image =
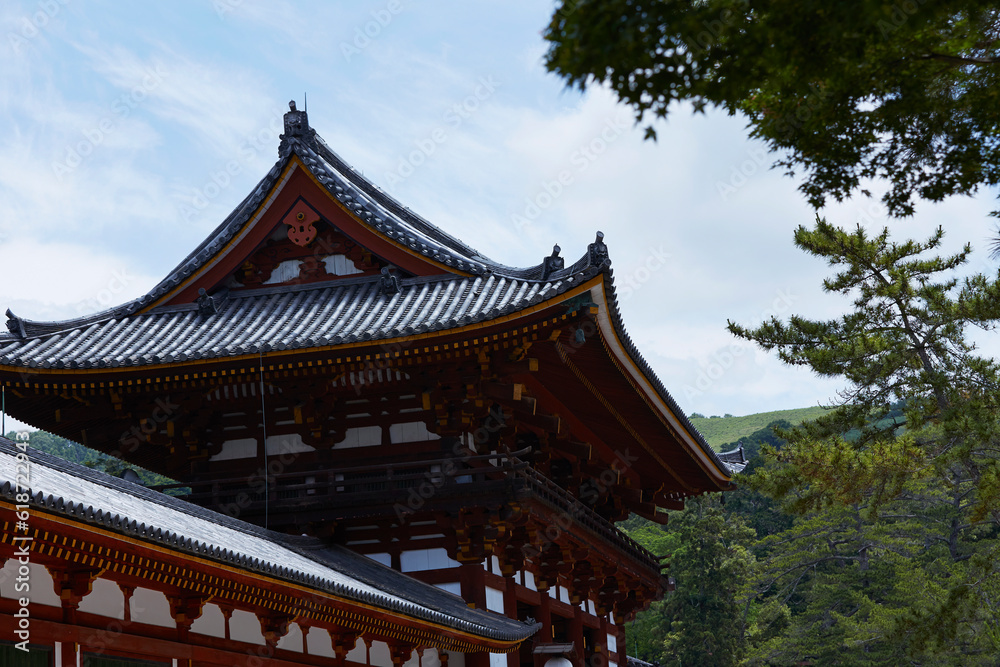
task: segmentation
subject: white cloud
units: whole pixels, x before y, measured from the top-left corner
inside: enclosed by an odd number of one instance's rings
[[[142,293],[201,241],[251,189],[275,161],[281,112],[307,89],[312,124],[342,156],[380,186],[437,129],[446,136],[392,192],[402,203],[501,263],[533,266],[559,242],[568,262],[582,255],[598,229],[606,232],[626,326],[665,384],[686,409],[716,414],[760,411],[814,404],[832,397],[831,385],[756,350],[743,356],[704,392],[687,400],[683,392],[732,342],[724,322],[754,323],[786,292],[795,298],[788,311],[816,318],[834,316],[848,305],[818,288],[829,267],[792,247],[792,231],[814,217],[791,179],[767,168],[772,159],[747,139],[743,120],[715,112],[694,116],[683,106],[657,125],[659,141],[649,143],[611,94],[598,88],[581,97],[540,65],[546,48],[539,36],[551,7],[531,2],[513,13],[505,3],[419,3],[402,0],[402,8],[354,58],[346,59],[339,47],[388,5],[385,0],[353,4],[221,0],[231,10],[218,17],[211,3],[145,7],[70,4],[17,55],[4,42],[0,94],[0,238],[4,254],[37,267],[4,281],[0,297],[20,315],[35,319],[67,318],[105,289],[113,271],[122,266],[137,278],[116,303]],[[996,203],[987,196],[921,207],[915,220],[891,224],[895,236],[921,236],[942,223],[950,250],[969,238],[981,247],[991,228],[985,215]],[[112,124],[77,168],[59,178],[52,166],[82,147],[106,119]],[[870,201],[853,201],[828,208],[830,221],[851,226],[870,209]],[[448,114],[492,77],[499,84],[456,124]],[[29,0],[0,6],[0,28],[14,25],[38,4]],[[974,267],[995,271],[996,263],[977,250]],[[217,178],[234,160],[240,168],[220,187]],[[514,224],[532,205],[539,210],[525,226]],[[182,213],[199,195],[205,200],[192,217]],[[604,135],[609,122],[627,125],[613,137]],[[878,229],[885,221],[876,214],[867,225]]]
[[[71,319],[117,306],[145,293],[158,282],[158,278],[148,275],[142,268],[142,253],[151,251],[151,248],[137,248],[134,255],[123,257],[108,253],[94,247],[57,242],[44,243],[26,239],[0,243],[0,248],[6,260],[5,279],[0,285],[0,305],[3,309],[10,308],[20,317],[40,321]]]

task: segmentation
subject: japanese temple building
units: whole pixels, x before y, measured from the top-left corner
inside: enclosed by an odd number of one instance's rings
[[[29,529],[17,533],[17,445],[0,442],[4,572],[16,572],[12,536],[32,535],[32,575],[53,580],[31,639],[60,652],[61,664],[74,664],[100,641],[103,655],[184,665],[251,664],[254,647],[268,648],[270,664],[490,667],[540,666],[556,655],[586,665],[625,667],[624,623],[670,588],[664,563],[613,527],[632,513],[660,522],[687,497],[728,488],[742,455],[713,453],[636,350],[619,317],[608,251],[600,232],[577,261],[565,261],[557,247],[536,266],[517,269],[497,263],[411,212],[352,169],[323,142],[292,102],[275,166],[216,230],[148,294],[105,312],[65,322],[33,322],[7,311],[9,334],[0,335],[0,375],[9,414],[27,423],[177,480],[183,500],[33,453]],[[104,594],[121,625],[138,593],[161,600],[158,622],[130,621],[113,637],[96,637],[103,623],[91,596]],[[4,612],[17,610],[10,577],[0,576]],[[5,615],[2,640],[16,627]]]

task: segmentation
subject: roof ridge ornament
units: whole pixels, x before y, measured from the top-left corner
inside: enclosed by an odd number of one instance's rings
[[[541,280],[547,280],[549,276],[555,272],[564,268],[565,264],[564,258],[559,256],[561,250],[560,246],[557,244],[553,246],[553,251],[551,255],[543,259]]]
[[[226,300],[228,292],[210,296],[203,287],[198,290],[199,295],[196,301],[198,309],[199,315],[203,317],[208,317],[218,313],[222,302]]]
[[[8,318],[6,325],[9,331],[16,337],[20,339],[26,338],[26,332],[23,320],[15,315],[10,309],[6,309],[6,315]]]
[[[313,148],[316,144],[315,136],[317,132],[309,126],[307,111],[298,110],[295,101],[291,100],[289,104],[289,111],[284,114],[284,133],[280,135],[279,156],[284,157],[291,152],[293,138]]]
[[[602,267],[610,262],[609,254],[607,245],[603,242],[604,236],[603,232],[598,231],[594,242],[588,245],[588,265],[593,266]]]
[[[399,293],[401,289],[399,278],[395,275],[391,273],[389,267],[383,267],[381,270],[381,275],[379,279],[379,291],[383,294],[391,295]]]

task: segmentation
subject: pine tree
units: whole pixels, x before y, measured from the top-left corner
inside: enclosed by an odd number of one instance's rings
[[[890,243],[887,230],[872,239],[861,229],[848,233],[819,220],[814,230],[798,229],[795,243],[841,269],[823,284],[828,291],[853,296],[853,311],[831,322],[792,317],[787,324],[774,319],[752,331],[730,323],[731,332],[778,352],[782,360],[849,382],[836,409],[813,422],[779,433],[789,441],[781,448],[763,447],[765,462],[747,482],[800,515],[791,529],[768,537],[757,546],[757,612],[748,627],[751,664],[918,664],[993,665],[998,647],[997,591],[1000,586],[1000,486],[1000,372],[994,360],[979,356],[965,336],[969,325],[991,330],[1000,316],[1000,282],[978,275],[959,281],[953,274],[966,261],[970,248],[950,257],[925,257],[941,245],[941,229],[925,242]]]
[[[676,582],[676,590],[668,594],[658,611],[668,623],[663,644],[662,664],[672,666],[726,667],[739,664],[743,653],[742,628],[744,606],[753,559],[748,547],[755,535],[740,518],[725,516],[716,497],[690,499],[686,510],[671,516],[670,530],[677,538],[678,546],[672,555],[670,571]]]

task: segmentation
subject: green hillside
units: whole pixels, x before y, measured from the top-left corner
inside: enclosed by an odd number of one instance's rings
[[[778,420],[785,420],[794,425],[821,415],[827,411],[820,407],[805,408],[785,410],[739,416],[712,417],[694,416],[699,414],[694,412],[690,419],[694,426],[701,432],[712,447],[717,449],[722,445],[732,443],[757,431],[765,428],[771,423]]]

